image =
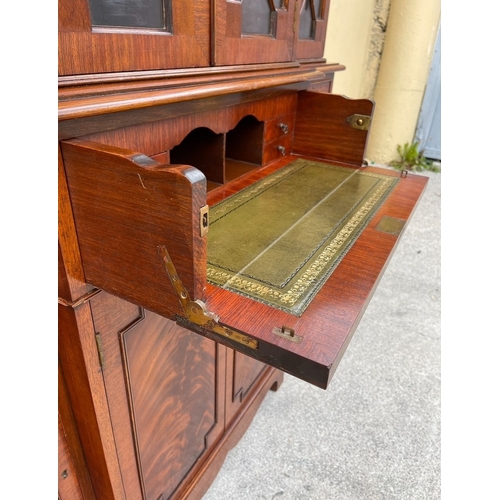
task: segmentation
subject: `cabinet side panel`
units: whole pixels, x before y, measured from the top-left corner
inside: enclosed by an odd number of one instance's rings
[[[59,305],[59,314],[58,318],[59,334],[58,343],[61,368],[67,386],[69,402],[73,411],[75,422],[95,494],[97,498],[126,499],[118,462],[106,396],[106,392],[102,377],[89,304],[85,303],[74,309],[68,306]]]
[[[95,500],[95,497],[87,466],[74,420],[73,412],[70,403],[64,376],[59,365],[58,382],[58,485],[58,491],[60,500]]]
[[[58,429],[58,500],[83,500],[82,492],[79,485],[77,471],[68,448],[68,445],[60,417],[59,416]]]

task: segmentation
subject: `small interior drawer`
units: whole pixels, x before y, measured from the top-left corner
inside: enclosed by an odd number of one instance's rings
[[[290,154],[292,149],[293,139],[291,135],[283,135],[265,144],[263,152],[263,157],[262,164],[266,165],[282,157]]]
[[[267,121],[265,125],[264,136],[264,140],[266,143],[272,141],[285,135],[293,136],[295,117],[294,113],[289,115],[277,117],[277,118]]]

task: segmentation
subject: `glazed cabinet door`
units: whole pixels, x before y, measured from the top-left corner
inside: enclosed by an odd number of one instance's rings
[[[101,291],[91,302],[97,343],[100,347],[103,374],[124,487],[128,498],[142,498],[149,500],[180,498],[224,431],[223,402],[226,349],[213,341],[181,328],[173,322]]]
[[[298,19],[298,23],[296,40],[295,57],[299,60],[317,59],[323,57],[324,47],[325,43],[328,14],[330,2],[329,0],[297,0],[298,4],[297,11],[299,12]]]
[[[117,3],[112,0],[59,0],[59,75],[64,76],[131,71],[168,69],[210,66],[210,0],[125,0]]]
[[[280,62],[286,62],[294,60],[294,21],[296,0],[214,0],[215,6],[214,25],[214,59],[215,65],[225,65]]]

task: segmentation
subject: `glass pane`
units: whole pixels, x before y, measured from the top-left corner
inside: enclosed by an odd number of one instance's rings
[[[321,0],[304,0],[304,4],[300,14],[299,39],[314,39],[315,35],[315,21],[321,18]]]
[[[272,11],[269,0],[244,0],[242,3],[242,34],[255,34],[268,35],[272,34]]]
[[[323,2],[323,0],[313,0],[313,3],[315,7],[315,19],[322,19],[321,6]]]
[[[169,29],[170,25],[168,21],[168,12],[171,10],[166,7],[163,0],[89,0],[93,26],[102,26],[144,28]]]

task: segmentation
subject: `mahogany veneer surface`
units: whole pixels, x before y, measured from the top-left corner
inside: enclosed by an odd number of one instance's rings
[[[303,314],[298,317],[221,288],[207,284],[207,307],[219,315],[221,323],[248,334],[259,341],[259,350],[245,348],[244,352],[322,388],[326,388],[377,285],[401,235],[394,235],[377,229],[377,224],[386,216],[404,221],[408,221],[427,183],[427,177],[409,174],[399,182]],[[267,167],[259,169],[209,193],[208,202],[211,206],[298,158],[292,155]],[[272,329],[283,326],[294,329],[296,335],[302,337],[302,341],[297,343],[275,335]],[[400,172],[367,166],[364,171],[390,176],[400,176]]]
[[[273,112],[266,114],[262,104],[244,104],[226,113],[220,112],[213,116],[223,119],[219,131],[197,128],[194,142],[187,140],[180,149],[162,150],[161,141],[151,148],[159,162],[175,160],[187,166],[175,166],[157,162],[141,153],[119,148],[129,135],[102,134],[117,145],[110,146],[90,141],[77,140],[61,143],[81,253],[87,282],[175,321],[185,327],[318,386],[326,388],[400,236],[376,229],[378,222],[386,216],[406,224],[428,180],[422,176],[410,175],[400,180],[302,315],[298,317],[206,283],[206,241],[199,231],[201,209],[207,200],[211,206],[244,189],[299,158],[309,159],[353,169],[358,168],[363,157],[368,131],[350,127],[348,119],[359,112],[370,119],[374,104],[367,100],[353,100],[329,94],[299,92],[297,96],[283,95],[265,102],[274,103]],[[258,341],[253,348],[188,321],[158,253],[159,245],[166,245],[179,277],[193,300],[203,300],[210,312],[220,317],[220,323]],[[255,165],[255,169],[205,195],[205,178],[199,170],[187,165],[200,158],[200,168],[212,161],[204,172],[211,184],[230,179],[224,176],[226,154],[247,156],[248,148],[239,147],[247,136],[254,137],[253,143],[263,154],[247,158],[252,163],[260,158],[266,167]],[[295,332],[297,342],[276,335],[273,331],[282,328]],[[362,170],[386,176],[400,176],[394,171],[370,167]],[[176,124],[193,125],[188,117],[172,123],[160,122],[155,130]],[[254,113],[266,119],[264,128],[256,121]],[[295,102],[297,106],[295,121],[291,105]],[[286,134],[280,124],[289,127]],[[199,154],[191,157],[197,147]]]

